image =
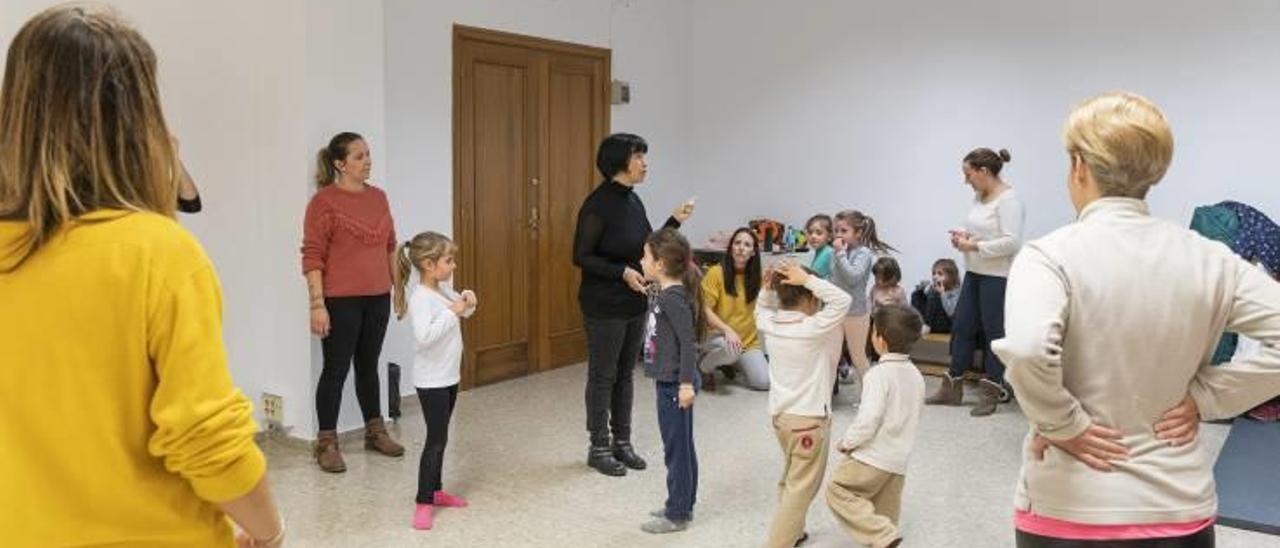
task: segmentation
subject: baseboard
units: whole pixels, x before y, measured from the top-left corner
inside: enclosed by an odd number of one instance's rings
[[[305,438],[295,435],[293,427],[278,428],[270,426],[258,432],[255,436],[255,440],[261,447],[269,443],[277,447],[307,451],[311,450],[315,442],[314,438]],[[401,411],[402,417],[408,411],[421,409],[421,404],[416,394],[401,395]],[[339,432],[338,436],[341,443],[363,439],[365,430],[362,426],[350,430]],[[399,421],[387,418],[388,427],[394,432]]]

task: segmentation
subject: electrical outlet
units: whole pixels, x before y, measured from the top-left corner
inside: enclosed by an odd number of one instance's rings
[[[284,417],[283,399],[282,396],[267,393],[262,394],[262,410],[264,418],[267,422],[269,427],[279,427],[283,425]]]

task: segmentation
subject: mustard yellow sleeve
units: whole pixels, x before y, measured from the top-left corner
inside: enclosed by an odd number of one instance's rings
[[[703,304],[716,310],[720,300],[724,294],[724,289],[722,267],[717,264],[707,270],[701,281],[701,291]]]
[[[155,429],[149,440],[149,453],[163,460],[166,469],[185,478],[199,497],[214,503],[230,501],[247,494],[265,474],[266,460],[254,440],[257,427],[252,417],[252,403],[232,384],[222,337],[222,298],[219,282],[210,264],[204,259],[204,266],[192,272],[174,277],[153,292],[148,324],[148,349],[156,376],[156,386],[149,412]]]

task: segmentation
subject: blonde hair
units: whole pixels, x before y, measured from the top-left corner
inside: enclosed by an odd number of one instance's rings
[[[10,45],[0,98],[0,216],[21,219],[29,225],[25,239],[2,251],[7,271],[15,270],[49,241],[54,233],[83,214],[100,209],[153,212],[172,217],[175,211],[180,166],[163,116],[156,78],[156,56],[146,39],[108,7],[72,3],[47,9],[25,23]]]
[[[456,244],[446,236],[438,233],[429,231],[416,235],[409,241],[399,244],[396,250],[398,280],[393,289],[393,305],[398,319],[403,319],[408,307],[406,291],[409,281],[411,270],[416,271],[422,276],[421,263],[426,260],[437,261],[451,254],[456,254],[457,248]]]
[[[1167,120],[1159,108],[1146,98],[1129,92],[1117,91],[1092,97],[1076,107],[1067,120],[1063,130],[1063,139],[1069,154],[1080,158],[1090,171],[1105,196],[1144,198],[1151,187],[1158,183],[1166,172],[1171,162],[1173,151],[1173,137]]]

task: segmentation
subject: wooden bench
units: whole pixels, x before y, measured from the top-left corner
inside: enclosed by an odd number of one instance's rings
[[[931,333],[923,336],[913,347],[910,355],[913,361],[924,375],[941,376],[946,374],[949,369],[951,361],[950,352],[951,334],[944,334]],[[976,350],[973,365],[964,375],[965,380],[976,380],[982,378],[983,372],[983,354],[981,350]]]

